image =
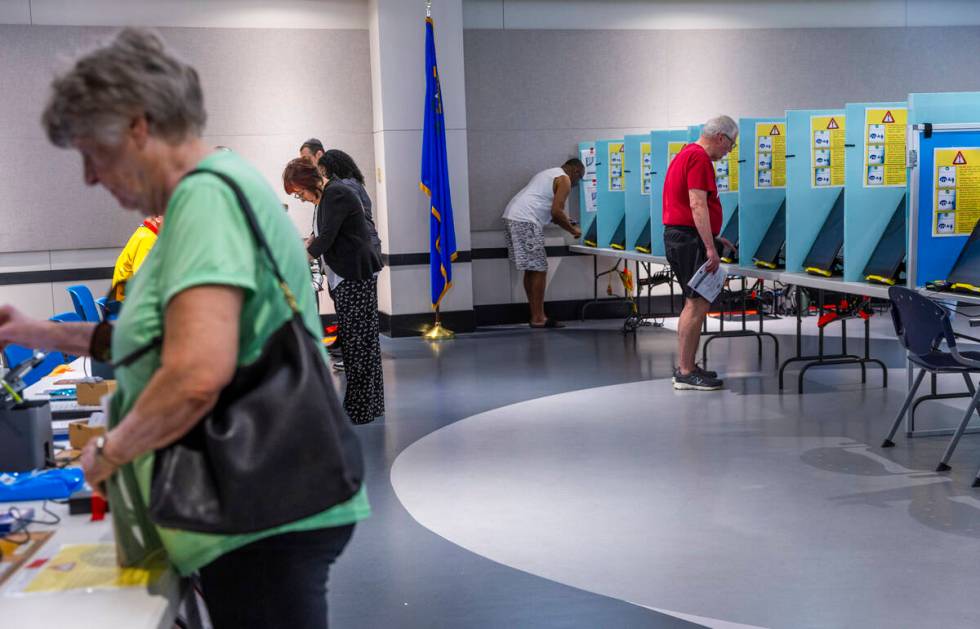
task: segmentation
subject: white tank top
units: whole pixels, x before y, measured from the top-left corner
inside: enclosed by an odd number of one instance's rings
[[[556,167],[545,170],[536,174],[524,188],[516,194],[508,204],[503,215],[504,219],[523,222],[530,222],[542,226],[552,222],[551,212],[554,199],[554,180],[558,177],[567,175],[561,167]]]

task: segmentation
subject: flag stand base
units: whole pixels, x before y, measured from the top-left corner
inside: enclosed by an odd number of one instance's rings
[[[423,339],[435,341],[450,340],[455,338],[455,333],[448,329],[442,326],[441,322],[437,321],[436,323],[423,333]]]

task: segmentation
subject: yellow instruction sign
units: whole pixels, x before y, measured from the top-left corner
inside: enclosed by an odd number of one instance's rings
[[[845,182],[845,116],[842,114],[830,116],[811,116],[811,186],[816,188],[825,187],[843,186]]]
[[[24,593],[61,592],[76,590],[103,589],[116,589],[138,587],[144,588],[160,579],[167,569],[167,562],[161,557],[157,561],[149,563],[144,567],[122,568],[117,565],[115,544],[80,544],[63,546],[54,557],[47,561],[40,571],[24,589]]]
[[[935,177],[934,182],[933,237],[969,235],[980,218],[980,147],[965,147],[961,148],[934,148]]]
[[[650,142],[641,142],[640,148],[641,160],[641,195],[650,195],[652,188],[652,151]]]
[[[785,188],[786,182],[786,125],[782,122],[763,122],[755,124],[755,174],[754,181],[756,189]]]
[[[727,156],[720,160],[714,162],[715,174],[717,190],[719,193],[726,192],[738,192],[739,164],[738,158],[739,152],[738,146],[736,143]]]
[[[625,190],[625,143],[619,142],[609,142],[608,147],[609,183],[608,188],[610,192],[621,192]]]
[[[668,159],[667,163],[669,167],[669,165],[680,151],[689,143],[681,141],[674,141],[672,142],[668,142]]]
[[[897,107],[895,108],[867,108],[865,115],[864,187],[905,187],[907,182],[906,171],[906,142],[907,108]]]

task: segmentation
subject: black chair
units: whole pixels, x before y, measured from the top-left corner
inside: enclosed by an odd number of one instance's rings
[[[979,341],[973,338],[953,332],[948,311],[935,302],[905,287],[891,286],[888,292],[892,306],[891,313],[897,337],[902,345],[907,350],[908,360],[920,368],[913,384],[887,436],[882,444],[883,448],[894,447],[893,439],[926,373],[935,374],[961,374],[971,395],[971,401],[938,466],[936,471],[946,471],[950,469],[948,462],[980,401],[980,393],[973,384],[969,374],[980,374],[980,351],[960,352],[957,346],[957,338]],[[948,351],[939,350],[944,341]]]

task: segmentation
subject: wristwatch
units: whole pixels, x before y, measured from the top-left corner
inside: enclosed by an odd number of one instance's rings
[[[108,438],[104,433],[95,438],[95,445],[96,455],[115,467],[120,467],[120,464],[114,461],[106,455],[105,448],[108,442]]]

